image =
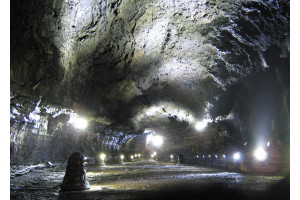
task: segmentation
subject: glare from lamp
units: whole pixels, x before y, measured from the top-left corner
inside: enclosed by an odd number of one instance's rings
[[[263,161],[267,159],[267,152],[262,148],[261,147],[257,148],[254,152],[254,154],[255,158],[259,161]]]
[[[100,156],[101,161],[104,161],[106,156],[104,153],[101,153]]]
[[[195,129],[198,131],[203,131],[207,125],[207,122],[203,120],[204,121],[199,121],[195,123]]]
[[[236,152],[236,154],[235,152],[233,156],[234,160],[240,160],[241,156],[239,152]]]
[[[154,135],[151,134],[147,135],[146,140],[146,144],[149,144],[152,140],[153,136]]]
[[[123,160],[124,159],[124,155],[120,155],[120,159]]]
[[[163,142],[163,137],[158,135],[154,136],[153,136],[152,140],[152,144],[157,147],[161,146],[162,145],[164,141]]]
[[[80,129],[82,130],[86,128],[88,124],[87,120],[86,120],[82,118],[80,118],[76,116],[71,116],[71,117],[68,123],[71,123],[75,128]]]

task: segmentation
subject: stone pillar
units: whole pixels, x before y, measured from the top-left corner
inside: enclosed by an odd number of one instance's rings
[[[84,168],[84,157],[81,153],[77,152],[75,152],[69,157],[65,175],[61,187],[61,191],[66,191],[81,190],[85,190],[90,188],[90,186],[86,179],[86,172]]]

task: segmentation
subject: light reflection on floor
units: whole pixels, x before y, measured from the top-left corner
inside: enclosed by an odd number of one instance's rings
[[[20,198],[29,199],[68,199],[74,195],[76,196],[76,199],[97,199],[98,196],[105,195],[106,199],[130,199],[134,197],[140,197],[152,191],[175,191],[179,188],[185,190],[190,190],[194,188],[197,190],[205,188],[210,185],[222,185],[222,187],[234,189],[249,194],[254,194],[265,190],[277,183],[284,178],[283,176],[265,175],[257,175],[212,169],[198,166],[178,165],[171,163],[150,162],[142,160],[122,164],[99,166],[86,166],[87,175],[87,179],[90,185],[90,189],[85,191],[81,191],[65,193],[60,192],[57,184],[62,182],[65,169],[61,167],[56,169],[40,170],[34,171],[22,176],[11,179],[11,196],[16,199]],[[49,188],[48,190],[38,190],[36,186],[40,187]]]

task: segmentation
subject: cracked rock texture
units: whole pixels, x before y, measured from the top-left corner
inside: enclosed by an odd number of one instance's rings
[[[70,144],[82,145],[96,139],[95,144],[81,148],[96,155],[96,142],[102,145],[100,149],[115,153],[131,136],[141,134],[146,128],[169,127],[179,127],[177,132],[193,132],[192,126],[195,120],[207,117],[216,122],[225,120],[236,130],[234,134],[240,135],[242,142],[253,138],[259,131],[252,127],[259,127],[270,134],[261,133],[277,140],[288,141],[289,127],[289,1],[283,0],[264,1],[254,0],[247,1],[215,0],[176,0],[170,1],[152,0],[46,0],[41,2],[37,0],[20,1],[12,0],[11,5],[11,134],[11,152],[17,156],[18,149],[24,160],[36,159],[34,155],[22,156],[30,152],[21,149],[32,149],[45,148],[60,137],[74,137],[66,129],[69,114],[75,112],[89,119],[91,131],[81,137],[78,134]],[[54,150],[50,150],[45,159],[55,155]],[[179,124],[187,122],[188,129]],[[68,157],[67,153],[54,158]],[[33,119],[33,114],[40,116],[37,120]],[[23,142],[27,139],[39,143]],[[63,114],[58,110],[70,110]],[[53,111],[44,110],[51,107]],[[37,111],[37,107],[45,108]]]

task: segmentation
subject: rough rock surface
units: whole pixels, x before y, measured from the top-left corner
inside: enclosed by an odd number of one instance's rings
[[[85,160],[84,155],[78,152],[75,152],[69,157],[65,175],[61,186],[61,191],[65,191],[85,190],[90,188],[90,186],[87,180],[86,179],[86,173],[84,165],[85,165]]]
[[[46,153],[45,160],[56,154],[53,145],[56,140],[64,143],[65,139],[71,143],[65,147],[74,146],[87,144],[84,149],[94,155],[99,150],[115,152],[133,135],[142,133],[145,128],[167,127],[166,132],[176,126],[178,132],[193,132],[192,127],[196,121],[206,117],[211,120],[228,122],[224,127],[233,126],[242,142],[254,139],[257,134],[287,142],[289,134],[289,1],[281,0],[265,1],[253,0],[249,1],[213,0],[178,0],[174,1],[152,0],[46,0],[42,2],[37,0],[21,1],[11,1],[11,154],[15,163],[19,155],[28,161],[32,158],[36,159],[34,152],[47,147],[53,153]],[[89,133],[71,140],[66,127],[69,115],[74,112],[87,117],[91,123]],[[56,159],[69,156],[69,152],[52,158]],[[60,113],[60,110],[68,110],[68,113]],[[94,146],[102,144],[100,149]],[[63,148],[58,143],[57,148]],[[38,107],[45,108],[37,111]],[[54,108],[50,112],[47,108]]]

